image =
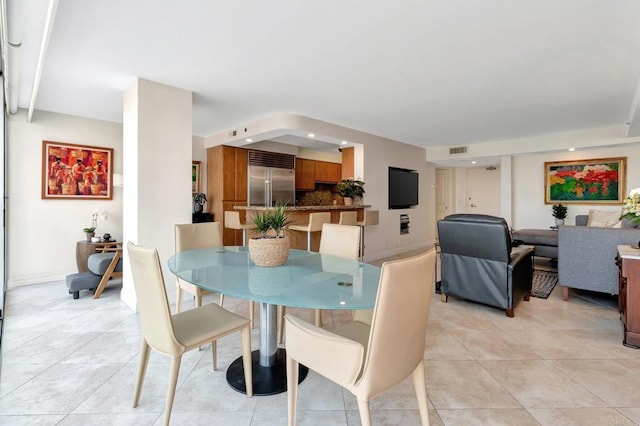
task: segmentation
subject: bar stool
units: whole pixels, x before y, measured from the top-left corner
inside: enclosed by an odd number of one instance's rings
[[[330,223],[331,217],[331,212],[319,212],[309,214],[309,223],[306,225],[293,225],[288,227],[288,231],[299,231],[307,233],[307,251],[311,251],[311,233],[321,231],[324,223]]]
[[[250,224],[242,224],[240,221],[240,215],[238,211],[225,211],[224,220],[224,227],[229,229],[242,230],[243,234],[242,241],[242,245],[246,247],[246,229],[252,229],[254,226]],[[254,301],[249,299],[249,313],[251,328],[254,328]]]
[[[240,221],[240,216],[239,212],[235,211],[225,211],[224,222],[224,227],[229,229],[242,230],[243,235],[242,240],[242,245],[246,247],[246,229],[252,229],[254,225],[248,224],[242,224]]]
[[[368,210],[364,209],[364,217],[362,221],[356,223],[361,227],[360,240],[360,261],[363,262],[364,260],[364,229],[366,226],[379,225],[379,210]]]
[[[339,225],[344,225],[357,226],[357,212],[355,211],[342,211],[341,213],[340,211]]]

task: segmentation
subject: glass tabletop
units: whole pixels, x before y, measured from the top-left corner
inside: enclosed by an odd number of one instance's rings
[[[169,269],[180,278],[204,289],[243,299],[248,299],[269,304],[324,309],[361,309],[374,308],[381,268],[354,260],[313,252],[290,249],[287,264],[277,267],[258,267],[250,260],[247,247],[214,247],[181,252],[171,257],[168,263]]]

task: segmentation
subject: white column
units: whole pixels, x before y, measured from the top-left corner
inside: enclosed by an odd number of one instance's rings
[[[174,224],[191,222],[192,100],[192,92],[137,78],[125,91],[123,101],[123,241],[158,248],[165,281],[169,289],[174,289],[174,277],[167,268],[167,259],[174,254]],[[121,299],[136,311],[136,298],[126,249],[124,253],[123,284]]]
[[[501,190],[500,197],[500,205],[501,215],[507,222],[511,228],[513,228],[512,217],[512,157],[508,155],[499,157],[501,161],[500,166],[500,186]]]

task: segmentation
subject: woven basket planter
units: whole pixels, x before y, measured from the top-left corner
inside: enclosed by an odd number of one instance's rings
[[[287,262],[289,250],[289,240],[287,236],[283,238],[253,238],[249,240],[249,246],[248,244],[250,259],[258,266],[270,267],[281,266]]]

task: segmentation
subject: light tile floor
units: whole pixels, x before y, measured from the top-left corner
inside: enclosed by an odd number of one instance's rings
[[[431,425],[628,425],[640,423],[640,351],[622,346],[622,328],[613,298],[574,293],[568,302],[562,301],[560,288],[556,288],[548,300],[534,298],[515,307],[515,318],[507,318],[502,310],[453,299],[444,305],[437,294],[432,296],[425,354]],[[0,425],[162,425],[169,358],[153,353],[139,408],[131,408],[140,341],[138,317],[119,300],[120,286],[110,285],[98,301],[85,291],[79,300],[72,300],[62,281],[13,289],[8,292],[0,374]],[[210,347],[188,353],[183,359],[172,417],[173,425],[286,425],[286,395],[248,398],[230,389],[225,380],[225,367],[240,354],[240,335],[231,335],[219,342],[219,370],[212,372]],[[299,425],[360,425],[356,401],[351,394],[312,372],[299,388]],[[374,425],[419,425],[419,415],[410,379],[371,402]],[[347,312],[322,311],[326,329],[348,320]],[[248,303],[226,298],[225,307],[247,316]],[[312,310],[287,310],[312,322]],[[258,328],[253,331],[253,347],[258,348]],[[173,286],[169,282],[169,294],[173,297]],[[218,297],[208,296],[209,303]]]

